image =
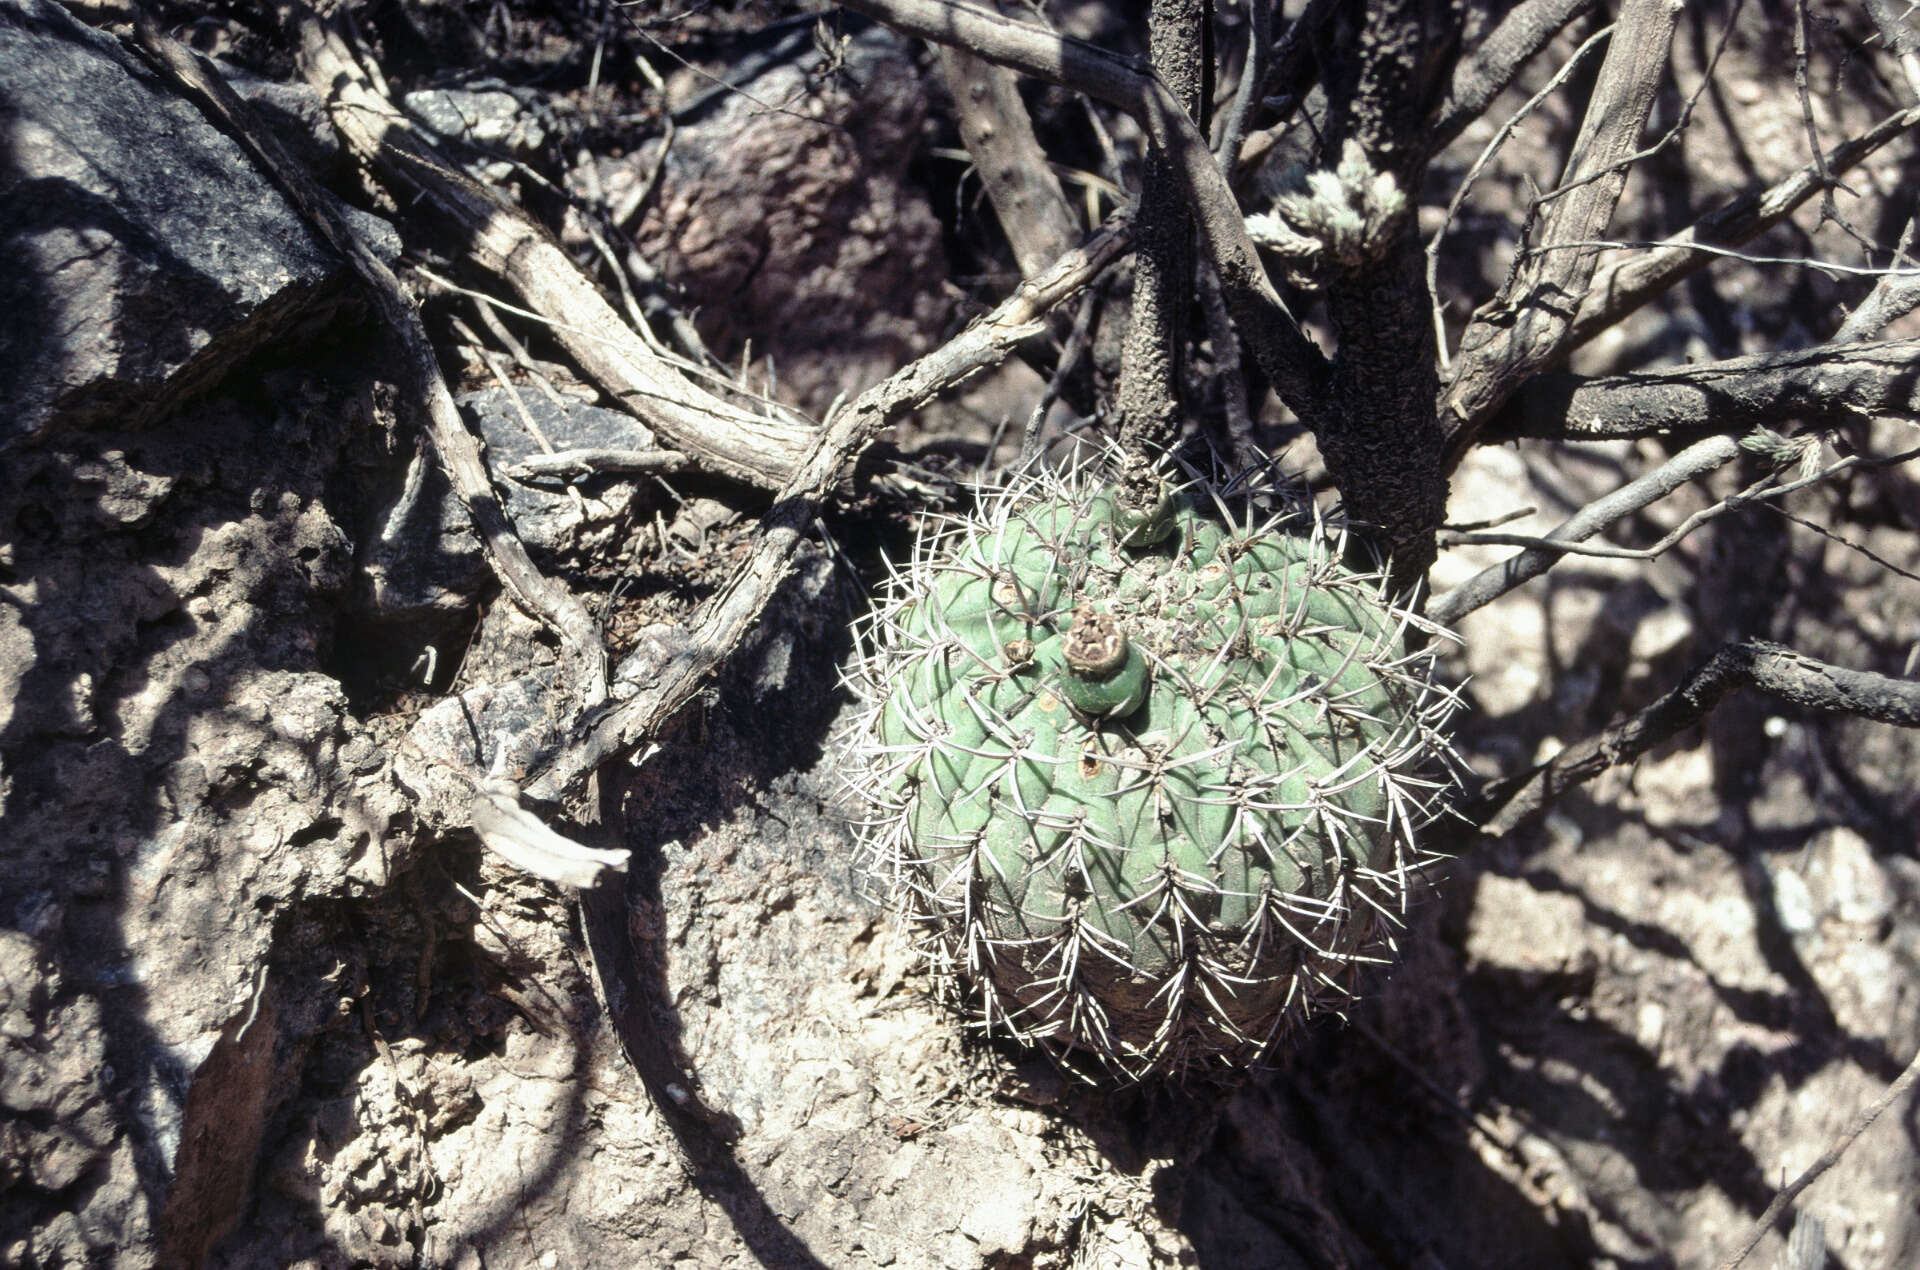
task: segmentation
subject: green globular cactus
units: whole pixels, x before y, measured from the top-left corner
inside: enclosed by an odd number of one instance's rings
[[[1250,1063],[1311,1009],[1348,1000],[1357,967],[1383,958],[1421,858],[1412,835],[1427,820],[1451,697],[1429,686],[1430,652],[1408,649],[1412,617],[1384,599],[1382,575],[1348,568],[1344,538],[1300,500],[1261,523],[1234,520],[1212,489],[1196,483],[1145,515],[1129,512],[1120,495],[1050,477],[988,499],[981,514],[927,537],[875,610],[853,680],[866,702],[857,785],[871,807],[866,838],[897,899],[923,926],[936,959],[987,1027],[1132,1077]]]

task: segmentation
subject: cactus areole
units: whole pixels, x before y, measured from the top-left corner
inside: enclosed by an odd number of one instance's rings
[[[1343,542],[1302,503],[1260,524],[1234,517],[1201,485],[1172,493],[1147,533],[1111,492],[1046,482],[990,498],[979,516],[927,538],[876,609],[853,680],[869,706],[860,737],[869,847],[897,899],[922,925],[936,958],[983,1025],[1126,1078],[1251,1063],[1313,1007],[1344,1002],[1360,965],[1383,958],[1419,859],[1412,833],[1425,822],[1448,699],[1428,688],[1428,654],[1407,651],[1408,616],[1384,600],[1381,575],[1356,573],[1342,562]]]

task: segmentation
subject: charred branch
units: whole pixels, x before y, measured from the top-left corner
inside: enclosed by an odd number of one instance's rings
[[[1607,768],[1631,761],[1703,720],[1716,705],[1734,691],[1748,687],[1810,710],[1851,715],[1907,728],[1920,727],[1920,682],[1837,667],[1766,640],[1749,640],[1724,647],[1682,683],[1648,708],[1567,749],[1524,776],[1489,791],[1472,817],[1491,835],[1501,837],[1549,805],[1570,787],[1591,779]]]
[[[1569,441],[1595,441],[1655,436],[1689,439],[1709,433],[1745,431],[1757,426],[1798,422],[1817,427],[1878,415],[1920,417],[1920,339],[1831,345],[1785,353],[1771,353],[1669,369],[1595,378],[1558,374],[1537,376],[1504,410],[1486,439],[1509,440],[1524,437]]]

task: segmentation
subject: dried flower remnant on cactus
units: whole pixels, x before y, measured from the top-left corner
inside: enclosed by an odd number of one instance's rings
[[[1304,495],[1263,491],[1286,510],[1258,522],[1229,515],[1223,495],[1200,483],[1174,492],[1166,507],[1170,530],[1143,537],[1111,489],[1049,476],[989,496],[978,514],[925,537],[872,616],[852,678],[866,703],[857,786],[872,806],[865,828],[869,853],[897,902],[922,925],[937,965],[985,1027],[1132,1078],[1249,1064],[1313,1009],[1348,1001],[1358,968],[1388,951],[1421,857],[1414,834],[1430,818],[1453,698],[1430,685],[1431,651],[1408,651],[1407,629],[1421,623],[1385,599],[1383,573],[1349,569],[1345,534],[1319,518]]]
[[[1380,257],[1391,247],[1393,228],[1408,211],[1408,202],[1391,173],[1377,172],[1358,142],[1350,139],[1343,145],[1340,163],[1335,169],[1310,172],[1297,164],[1282,174],[1271,211],[1246,217],[1246,229],[1255,242],[1278,256],[1286,279],[1293,286],[1309,291],[1322,288],[1337,270],[1351,270]]]

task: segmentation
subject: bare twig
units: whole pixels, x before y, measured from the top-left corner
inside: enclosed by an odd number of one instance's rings
[[[605,210],[612,227],[623,234],[630,230],[635,220],[643,212],[657,190],[676,139],[677,125],[669,105],[667,88],[657,69],[644,57],[634,57],[633,62],[652,89],[659,104],[662,132],[658,151],[645,176],[616,204],[608,206]]]
[[[606,694],[606,656],[596,623],[576,596],[541,573],[514,532],[488,476],[478,443],[462,422],[418,316],[391,271],[358,236],[330,198],[254,119],[239,95],[189,51],[165,35],[147,12],[140,10],[135,24],[140,43],[188,93],[218,117],[223,126],[242,140],[316,231],[356,269],[397,341],[413,394],[424,408],[427,430],[452,486],[469,513],[497,576],[516,602],[557,633],[576,665],[573,690],[584,705],[598,704]]]
[[[303,73],[327,97],[333,122],[356,156],[391,180],[426,199],[462,231],[474,260],[506,282],[529,308],[553,319],[553,334],[594,380],[636,414],[708,468],[769,488],[777,487],[794,468],[813,429],[791,412],[753,414],[706,392],[657,355],[619,317],[592,283],[548,234],[489,190],[443,163],[368,80],[343,39],[297,0],[273,0],[272,6],[299,53]]]
[[[1538,546],[1504,560],[1429,603],[1427,615],[1441,626],[1455,626],[1460,619],[1553,567],[1566,553],[1559,544],[1578,544],[1611,524],[1664,498],[1683,485],[1732,461],[1740,452],[1738,442],[1730,436],[1714,436],[1698,442],[1654,470],[1585,507],[1547,535],[1546,540],[1555,546]]]
[[[1778,224],[1821,188],[1819,167],[1810,163],[1782,180],[1739,196],[1648,251],[1597,270],[1582,298],[1561,352],[1565,354],[1618,323],[1624,317],[1693,274],[1714,258],[1702,249],[1707,246],[1738,246]],[[1829,175],[1841,175],[1897,137],[1920,124],[1920,106],[1886,118],[1866,132],[1835,147],[1823,157]]]
[[[1685,540],[1702,526],[1719,517],[1752,506],[1766,507],[1895,573],[1919,581],[1920,577],[1879,556],[1868,548],[1778,507],[1778,500],[1852,469],[1896,465],[1920,458],[1920,447],[1881,458],[1851,455],[1785,484],[1774,485],[1772,475],[1693,513],[1649,547],[1635,548],[1587,544],[1571,536],[1540,537],[1465,530],[1442,537],[1448,545],[1518,545],[1530,550],[1488,570],[1442,598],[1451,610],[1466,603],[1455,615],[1464,615],[1547,568],[1553,561],[1540,562],[1539,553],[1651,561]],[[1713,437],[1696,444],[1655,471],[1591,505],[1563,527],[1592,523],[1587,514],[1597,508],[1635,510],[1655,500],[1644,495],[1663,496],[1697,467],[1696,476],[1726,460],[1713,461],[1726,451],[1727,437]],[[1817,443],[1808,453],[1818,455]]]
[[[552,800],[576,788],[608,757],[630,752],[659,731],[738,647],[788,574],[823,499],[845,469],[895,418],[966,378],[1000,361],[1022,342],[1042,332],[1047,312],[1083,289],[1131,246],[1129,227],[1123,217],[1042,274],[1022,284],[1011,297],[939,349],[921,357],[832,415],[797,471],[762,520],[752,553],[726,585],[700,607],[692,622],[692,638],[666,664],[655,667],[636,693],[591,722],[585,732],[552,756],[527,787],[533,796]]]
[[[1750,687],[1808,709],[1852,715],[1907,728],[1920,727],[1920,683],[1836,667],[1768,641],[1754,639],[1726,646],[1654,705],[1565,750],[1526,775],[1494,785],[1469,814],[1491,836],[1504,836],[1571,788],[1618,764],[1626,763],[1701,721],[1722,699],[1739,688]]]
[[[1669,0],[1629,0],[1623,5],[1561,185],[1580,188],[1548,204],[1535,245],[1590,241],[1603,235],[1628,175],[1620,161],[1634,152],[1664,70],[1679,8]],[[1566,341],[1571,320],[1596,268],[1599,250],[1534,252],[1521,264],[1499,302],[1474,320],[1463,335],[1460,352],[1442,393],[1441,412],[1450,416],[1449,467],[1456,462],[1484,423],[1529,378],[1557,356]]]
[[[1915,1057],[1877,1100],[1860,1111],[1822,1155],[1792,1182],[1777,1193],[1754,1224],[1742,1246],[1719,1265],[1718,1270],[1737,1270],[1798,1197],[1817,1179],[1834,1166],[1859,1137],[1888,1109],[1906,1095],[1920,1079],[1920,1052]],[[1819,1264],[1824,1262],[1825,1256],[1823,1248]]]

